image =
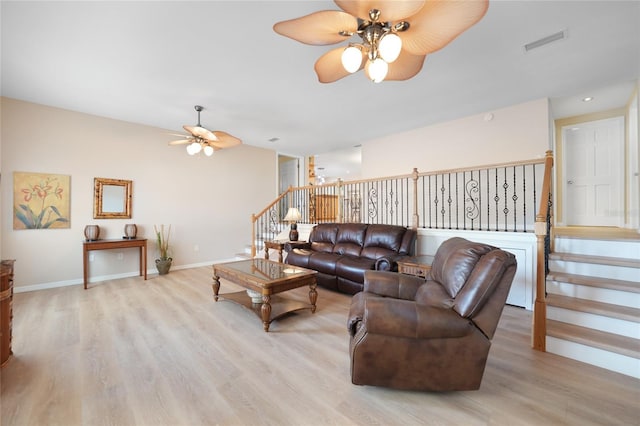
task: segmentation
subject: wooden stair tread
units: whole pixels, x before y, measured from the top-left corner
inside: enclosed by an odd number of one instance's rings
[[[548,294],[546,298],[547,305],[550,306],[598,315],[606,316],[612,318],[633,322],[640,323],[640,309],[595,301],[553,294]]]
[[[561,227],[556,226],[554,229],[554,235],[557,237],[577,239],[595,239],[611,241],[640,241],[640,234],[637,230],[624,228],[612,227],[583,227],[579,226]]]
[[[626,258],[587,255],[568,253],[558,252],[554,252],[549,254],[549,259],[553,260],[557,260],[575,262],[607,265],[614,266],[619,266],[640,269],[640,260],[636,259]]]
[[[640,293],[640,282],[627,281],[581,275],[558,272],[550,272],[547,277],[547,280],[574,284],[579,285],[602,288],[605,289],[622,291],[634,293]]]
[[[635,358],[640,360],[640,340],[588,328],[555,320],[547,320],[547,335],[553,337],[597,348],[607,351]]]

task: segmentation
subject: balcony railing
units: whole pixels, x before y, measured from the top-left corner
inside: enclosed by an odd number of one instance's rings
[[[261,212],[252,216],[252,256],[256,255],[259,242],[275,238],[288,225],[281,221],[289,207],[297,207],[303,216],[299,223],[350,222],[399,225],[413,228],[515,232],[535,232],[538,239],[537,290],[534,308],[534,337],[533,347],[544,351],[544,336],[540,330],[544,328],[546,262],[548,258],[551,217],[551,181],[553,161],[552,152],[547,151],[545,158],[477,167],[427,172],[419,172],[415,168],[411,174],[398,176],[289,188]]]

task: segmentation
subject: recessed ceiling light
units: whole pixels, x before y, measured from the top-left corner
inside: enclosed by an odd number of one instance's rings
[[[584,102],[589,102],[593,100],[594,98],[589,96],[587,97],[585,97],[581,100]]]

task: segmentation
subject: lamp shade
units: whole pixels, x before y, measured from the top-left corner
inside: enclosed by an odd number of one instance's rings
[[[290,207],[292,208],[289,208],[283,220],[286,221],[291,222],[295,222],[301,219],[301,215],[300,211],[296,208],[294,207]]]
[[[211,156],[214,152],[214,148],[208,145],[206,146],[205,146],[203,150],[205,155],[207,156]]]

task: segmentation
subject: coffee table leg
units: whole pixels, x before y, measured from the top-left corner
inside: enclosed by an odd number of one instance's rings
[[[316,309],[317,293],[316,289],[317,285],[316,281],[314,279],[314,282],[309,285],[310,290],[309,291],[309,299],[312,306],[311,308],[311,312],[315,314]]]
[[[218,302],[218,297],[220,285],[219,277],[217,276],[215,272],[215,267],[213,270],[213,282],[212,287],[214,295],[214,301]]]
[[[270,295],[263,295],[262,298],[261,314],[262,318],[264,331],[268,333],[270,322],[270,317],[272,308],[270,304]]]

